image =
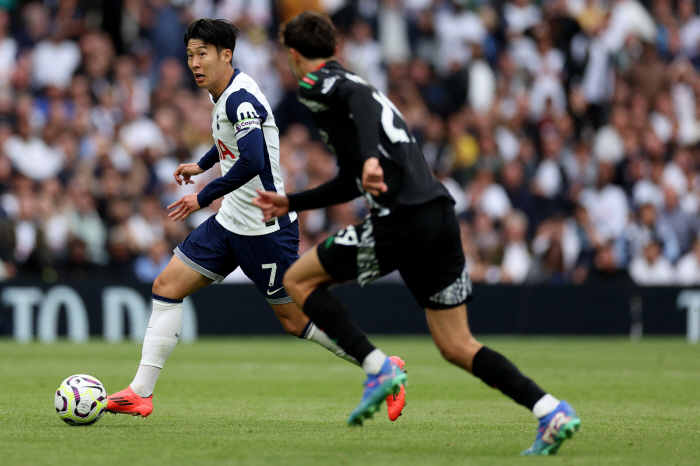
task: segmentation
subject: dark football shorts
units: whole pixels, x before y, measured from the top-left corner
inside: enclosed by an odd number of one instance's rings
[[[299,237],[298,223],[295,221],[278,231],[264,235],[248,236],[235,234],[223,227],[216,219],[213,214],[209,219],[200,225],[174,250],[174,254],[188,266],[210,279],[220,282],[239,266],[252,281],[270,304],[282,304],[293,302],[284,289],[282,282],[283,276],[292,263],[298,259]]]
[[[340,283],[355,279],[363,286],[395,270],[399,271],[409,289],[422,307],[432,309],[447,309],[463,304],[471,299],[472,284],[468,274],[461,242],[459,225],[451,202],[446,199],[438,199],[419,206],[401,206],[389,215],[384,217],[370,216],[363,223],[349,226],[319,244],[317,251],[321,264],[334,281]]]

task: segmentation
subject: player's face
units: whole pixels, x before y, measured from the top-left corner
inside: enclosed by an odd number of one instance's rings
[[[201,88],[212,90],[219,87],[220,81],[225,78],[230,61],[230,55],[227,50],[217,53],[216,47],[210,44],[205,45],[200,39],[192,39],[188,41],[187,49],[188,65],[193,74],[197,84]]]

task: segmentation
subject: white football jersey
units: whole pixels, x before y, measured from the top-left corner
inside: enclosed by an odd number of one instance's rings
[[[279,160],[279,133],[269,103],[253,79],[236,69],[229,86],[214,103],[212,127],[214,142],[218,150],[222,176],[226,174],[238,160],[240,156],[238,141],[255,128],[259,128],[263,131],[265,164],[262,172],[237,189],[225,195],[216,219],[223,227],[236,234],[250,236],[264,235],[277,231],[296,219],[296,213],[292,212],[281,217],[264,222],[261,210],[252,204],[252,200],[257,196],[256,189],[275,192],[285,195]]]

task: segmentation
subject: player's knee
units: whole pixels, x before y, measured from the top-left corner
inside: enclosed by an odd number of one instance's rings
[[[299,280],[291,267],[285,274],[283,278],[283,285],[287,293],[291,294],[295,292],[298,288]]]
[[[156,295],[163,296],[167,296],[168,290],[166,281],[162,278],[162,274],[159,274],[154,281],[152,287],[152,293]]]
[[[304,329],[305,325],[301,325],[295,321],[289,319],[285,319],[280,321],[284,329],[288,334],[292,336],[299,337]]]
[[[437,346],[443,358],[452,363],[471,371],[471,363],[473,360],[475,354],[481,346],[479,342],[472,338],[464,341],[443,342]]]
[[[458,345],[452,344],[443,344],[438,346],[441,356],[446,360],[452,363],[456,364],[459,360],[463,353]]]

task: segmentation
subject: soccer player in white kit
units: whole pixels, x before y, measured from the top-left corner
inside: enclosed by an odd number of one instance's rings
[[[285,194],[284,185],[280,174],[279,153],[279,135],[269,103],[253,79],[231,65],[238,29],[226,20],[199,19],[189,26],[184,38],[190,68],[199,87],[209,90],[214,105],[212,127],[215,145],[197,163],[181,164],[173,174],[178,185],[194,183],[191,177],[202,173],[220,161],[222,176],[209,183],[198,193],[186,195],[167,208],[176,208],[168,215],[175,221],[182,220],[220,197],[224,198],[220,210],[197,228],[174,250],[174,257],[153,283],[153,308],[143,345],[142,358],[136,375],[129,387],[108,397],[108,411],[146,417],[153,411],[152,394],[161,369],[177,343],[181,329],[184,298],[215,281],[220,282],[239,266],[254,283],[270,304],[286,331],[293,335],[314,341],[343,358],[358,365],[356,360],[348,356],[294,304],[282,286],[282,278],[289,267],[298,257],[299,231],[295,212],[264,221],[260,210],[252,204],[257,189]],[[403,407],[404,399],[387,401]]]

